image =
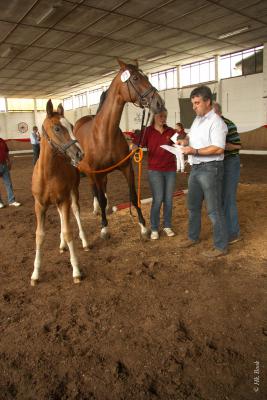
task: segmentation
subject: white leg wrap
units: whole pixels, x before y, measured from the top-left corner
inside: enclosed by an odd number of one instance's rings
[[[103,227],[101,230],[101,234],[100,234],[102,238],[103,238],[107,237],[108,233],[108,227]]]
[[[148,231],[147,229],[143,224],[139,223],[139,224],[141,228],[141,233],[142,235],[146,235]]]
[[[100,208],[98,200],[96,196],[94,196],[93,201],[93,214],[98,215],[99,213]]]

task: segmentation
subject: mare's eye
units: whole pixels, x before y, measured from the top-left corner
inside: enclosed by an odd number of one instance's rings
[[[134,75],[133,78],[134,81],[137,81],[138,80],[138,76],[136,75]]]

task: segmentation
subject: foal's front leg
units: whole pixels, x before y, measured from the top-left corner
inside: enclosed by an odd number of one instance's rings
[[[73,235],[70,223],[70,206],[71,208],[70,200],[68,200],[58,206],[59,212],[61,213],[62,223],[62,232],[64,240],[67,244],[69,249],[70,255],[70,260],[73,270],[73,277],[74,283],[80,283],[81,281],[81,274],[78,265],[78,260],[75,251],[73,239]]]
[[[87,251],[89,250],[88,245],[88,243],[82,226],[80,216],[80,209],[78,199],[78,192],[74,191],[71,193],[72,205],[71,203],[73,213],[77,222],[77,223],[79,230],[79,236],[82,242],[83,248],[86,252]]]
[[[46,208],[43,206],[35,199],[35,211],[37,223],[36,234],[36,251],[34,263],[34,269],[31,278],[31,285],[34,286],[36,285],[39,279],[39,273],[41,265],[42,247],[44,240],[45,235],[44,226],[45,222]]]

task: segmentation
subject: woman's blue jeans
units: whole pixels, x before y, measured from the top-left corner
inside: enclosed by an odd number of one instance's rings
[[[224,214],[225,214],[228,239],[230,241],[240,236],[240,229],[238,219],[238,213],[236,200],[236,196],[240,175],[240,158],[238,154],[234,156],[229,156],[224,159],[224,164],[223,187],[222,195]]]
[[[193,241],[198,241],[201,229],[201,212],[203,200],[205,200],[206,209],[213,226],[213,231],[214,247],[220,250],[224,250],[227,249],[228,240],[227,236],[225,219],[222,207],[222,192],[223,170],[223,161],[214,161],[192,166],[188,184],[188,198],[189,220],[189,239]]]
[[[6,164],[0,164],[0,176],[2,176],[7,193],[8,201],[9,204],[15,201],[15,198],[13,190],[12,183],[8,167]],[[2,202],[1,198],[1,194],[0,197],[0,202]]]
[[[173,194],[175,186],[176,180],[176,171],[167,171],[169,172],[149,170],[148,175],[149,182],[152,193],[152,203],[150,215],[151,229],[153,231],[158,231],[160,223],[160,210],[163,202],[163,220],[165,228],[171,228]]]

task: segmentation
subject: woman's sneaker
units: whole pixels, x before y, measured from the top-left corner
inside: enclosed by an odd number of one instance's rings
[[[163,230],[169,238],[170,237],[176,236],[175,235],[174,231],[170,228],[163,228]]]
[[[151,234],[150,238],[152,239],[150,240],[155,240],[159,239],[159,235],[158,231],[152,231]]]
[[[8,205],[11,206],[17,207],[21,206],[21,203],[20,203],[16,201],[13,202]]]

